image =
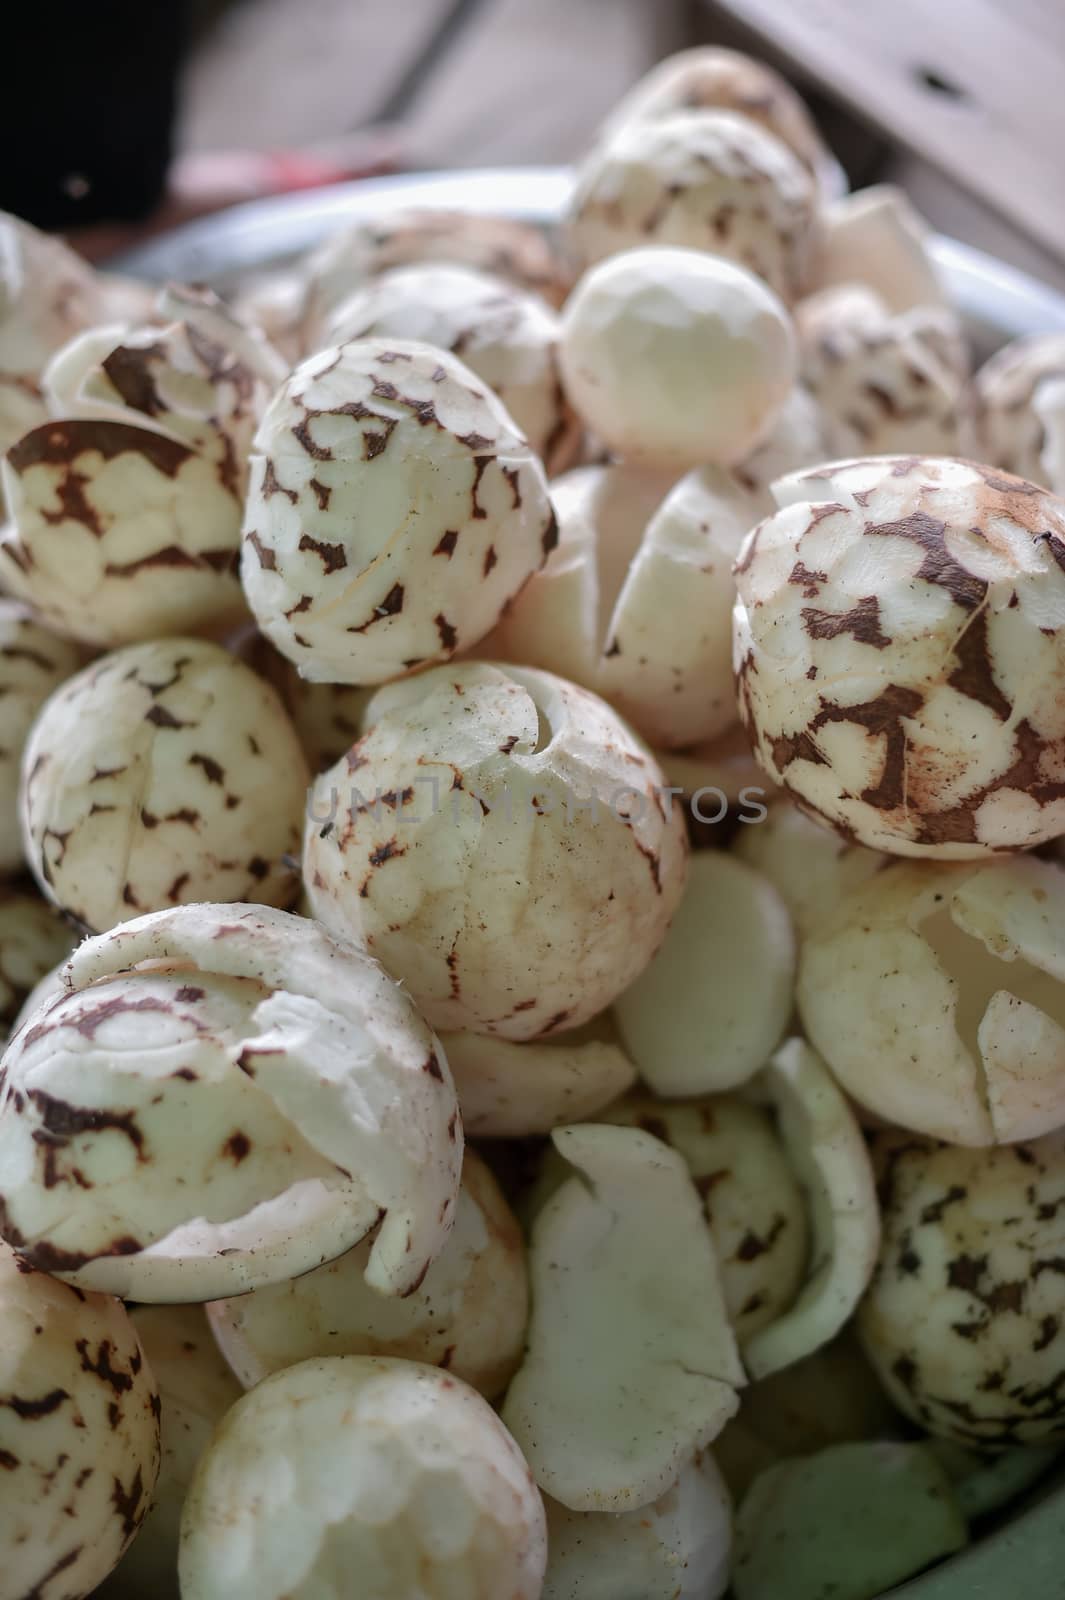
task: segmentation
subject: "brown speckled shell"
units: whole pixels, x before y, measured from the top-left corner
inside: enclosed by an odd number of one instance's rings
[[[989,1151],[962,1150],[903,1134],[882,1134],[874,1141],[884,1228],[879,1265],[857,1320],[862,1343],[896,1405],[923,1429],[976,1449],[1065,1440],[1065,1204],[1065,1136],[1060,1131],[1033,1142]]]
[[[3,1327],[3,1356],[0,1360],[0,1579],[3,1595],[34,1600],[77,1600],[96,1589],[116,1564],[149,1510],[159,1465],[159,1395],[131,1321],[120,1302],[101,1295],[87,1295],[31,1269],[0,1244],[0,1321]]]
[[[594,149],[580,171],[570,214],[569,239],[584,267],[624,249],[655,244],[699,249],[728,258],[764,279],[787,302],[793,302],[806,288],[816,227],[816,188],[806,168],[786,145],[760,126],[728,111],[694,110],[624,127],[607,143]]]
[[[865,844],[899,854],[959,859],[1034,845],[1065,831],[1065,703],[1060,688],[1065,668],[1065,506],[1032,484],[978,465],[939,458],[885,457],[816,469],[784,481],[777,494],[783,508],[752,531],[738,557],[734,649],[741,714],[764,769],[804,807]]]

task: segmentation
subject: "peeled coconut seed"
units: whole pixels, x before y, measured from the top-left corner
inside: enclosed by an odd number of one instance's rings
[[[320,343],[329,314],[350,294],[387,270],[422,263],[449,263],[495,274],[520,288],[540,295],[555,307],[563,301],[572,283],[570,270],[541,228],[514,219],[452,210],[412,209],[393,213],[335,231],[305,262],[305,291],[301,330],[305,348],[314,349]]]
[[[530,669],[470,662],[434,670],[384,687],[367,708],[363,738],[312,787],[304,845],[304,877],[312,911],[339,936],[361,942],[407,990],[433,1027],[527,1040],[566,1032],[601,1012],[644,967],[664,934],[683,889],[688,859],[683,817],[663,792],[663,778],[652,757],[604,701],[552,675]]]
[[[245,612],[237,574],[241,514],[251,436],[285,367],[263,340],[238,322],[210,291],[174,286],[162,292],[153,322],[135,328],[115,324],[85,330],[55,354],[41,379],[56,419],[33,427],[12,443],[0,471],[13,525],[0,537],[0,565],[7,590],[33,605],[47,625],[72,638],[103,648],[234,623]]]
[[[46,420],[48,413],[41,381],[42,371],[51,355],[75,335],[95,322],[112,319],[107,278],[97,273],[59,237],[44,233],[9,213],[0,213],[0,451],[5,450],[25,433]]]
[[[89,929],[102,932],[135,914],[198,901],[252,900],[283,905],[293,900],[298,881],[291,861],[299,846],[309,776],[296,734],[274,689],[216,643],[183,637],[153,641],[111,653],[60,686],[43,705],[23,751],[20,809],[26,857],[45,895]]]
[[[107,1600],[177,1600],[177,1563],[181,1508],[195,1469],[214,1429],[243,1392],[217,1348],[202,1308],[192,1306],[136,1306],[129,1315],[159,1389],[162,1452],[160,1470],[149,1513],[107,1588]]]
[[[323,343],[333,346],[372,336],[418,340],[457,355],[500,399],[550,476],[570,466],[581,444],[581,427],[564,394],[557,369],[558,321],[556,312],[537,295],[521,289],[498,276],[462,265],[433,262],[396,268],[380,274],[340,303],[332,314]]]
[[[44,622],[61,634],[101,648],[232,623],[245,612],[237,574],[241,501],[218,464],[177,438],[123,421],[83,419],[48,422],[19,438],[0,463],[0,483],[13,520],[0,534],[0,569],[7,592],[35,607]]]
[[[501,403],[456,356],[415,341],[374,337],[323,350],[301,364],[274,396],[256,435],[243,528],[242,577],[249,605],[263,634],[313,681],[353,684],[380,683],[427,663],[446,661],[480,641],[553,547],[557,534],[542,465]]]
[[[736,721],[736,710],[731,668],[731,616],[735,595],[732,564],[753,517],[753,510],[728,473],[705,467],[677,483],[651,517],[624,579],[608,624],[594,686],[646,737],[663,746],[684,746],[716,737]]]
[[[265,907],[197,905],[145,916],[82,944],[61,972],[62,991],[31,1013],[4,1053],[0,1116],[0,1215],[3,1235],[24,1259],[84,1287],[157,1303],[203,1301],[288,1279],[339,1255],[377,1228],[365,1274],[380,1293],[401,1295],[415,1287],[447,1239],[458,1189],[463,1140],[458,1109],[442,1048],[402,992],[361,950],[335,942],[316,923]]]
[[[750,532],[737,560],[734,653],[741,713],[760,763],[801,805],[861,844],[898,854],[937,859],[967,859],[1038,844],[1065,831],[1065,704],[1059,691],[1065,647],[1065,505],[1030,484],[973,463],[936,457],[875,458],[825,465],[781,481],[773,489],[781,509]]]
[[[57,916],[50,906],[35,895],[4,886],[0,891],[0,1028],[11,1027],[30,994],[70,953],[78,938],[73,928]]]
[[[610,622],[627,573],[651,519],[676,481],[676,473],[610,463],[577,467],[552,482],[551,497],[558,524],[559,540],[542,568],[531,579],[478,649],[484,657],[540,667],[594,690],[608,640]]]
[[[525,1250],[520,1230],[488,1168],[467,1149],[453,1227],[421,1284],[405,1296],[387,1298],[368,1285],[365,1275],[373,1243],[372,1235],[341,1257],[299,1277],[209,1306],[210,1323],[222,1352],[245,1389],[274,1372],[316,1356],[373,1355],[404,1358],[442,1367],[492,1399],[503,1391],[520,1362],[528,1312]]]
[[[526,1358],[507,1394],[502,1414],[544,1492],[574,1511],[632,1511],[655,1502],[670,1488],[690,1453],[710,1443],[736,1409],[744,1376],[721,1293],[714,1250],[699,1197],[681,1156],[640,1129],[586,1125],[556,1130],[551,1138],[576,1171],[543,1207],[531,1231],[530,1264],[533,1309]]]
[[[455,1377],[413,1362],[349,1356],[307,1361],[267,1378],[230,1410],[201,1459],[183,1511],[179,1570],[182,1600],[343,1600],[351,1594],[353,1572],[365,1594],[415,1595],[431,1600],[539,1600],[547,1555],[544,1508],[518,1448],[485,1400]]]
[[[1065,1223],[1060,1202],[1065,1184],[1065,1135],[1059,1130],[1029,1143],[989,1150],[968,1150],[894,1131],[876,1134],[873,1147],[883,1210],[883,1235],[876,1273],[858,1314],[857,1330],[867,1354],[893,1402],[912,1421],[934,1435],[982,1451],[1065,1441],[1065,1403],[1060,1394],[1063,1365],[1060,1266],[1065,1250]]]
[[[762,126],[731,110],[694,108],[622,124],[608,139],[596,144],[580,166],[568,221],[567,240],[584,267],[633,248],[653,245],[681,247],[706,252],[749,269],[789,303],[801,293],[807,280],[816,228],[816,188],[810,174],[788,146]]]
[[[729,465],[742,460],[768,436],[797,376],[797,350],[789,317],[779,297],[753,273],[719,256],[664,244],[611,254],[586,273],[563,309],[560,355],[562,377],[570,400],[601,442],[628,463],[679,473],[709,463]]]
[[[863,1135],[846,1099],[817,1054],[800,1039],[791,1039],[775,1054],[758,1085],[777,1114],[778,1130],[806,1196],[810,1222],[811,1244],[805,1282],[786,1312],[746,1342],[743,1360],[752,1379],[760,1379],[799,1360],[836,1336],[854,1313],[873,1273],[880,1239],[880,1223],[872,1169]]]
[[[648,122],[684,109],[725,109],[761,126],[781,140],[817,176],[825,193],[831,193],[840,178],[833,160],[804,101],[785,78],[766,63],[734,50],[711,46],[699,46],[670,55],[650,70],[614,107],[600,131],[599,141],[609,141],[621,127]]]
[[[42,377],[53,416],[135,424],[163,436],[181,440],[218,466],[223,481],[242,496],[246,488],[247,462],[254,433],[275,388],[286,377],[286,365],[259,334],[243,325],[211,290],[174,284],[161,291],[152,322],[138,327],[117,325],[91,329],[56,353]]]
[[[18,793],[21,756],[32,725],[44,701],[84,664],[81,649],[42,626],[29,607],[15,600],[0,599],[0,868],[9,873],[22,869],[23,852],[18,820]]]
[[[913,311],[892,315],[880,297],[866,288],[848,285],[823,290],[803,301],[796,311],[801,377],[824,416],[832,456],[908,454],[963,454],[969,443],[965,399],[966,372],[953,370],[949,357],[955,343],[961,339],[960,328],[943,327],[946,311]]]
[[[443,1034],[442,1038],[459,1099],[464,1129],[469,1137],[518,1138],[547,1133],[563,1124],[591,1120],[631,1088],[637,1073],[624,1052],[613,1040],[614,1026],[594,1020],[584,1028],[541,1043],[535,1040],[520,1042],[468,1032]]]
[[[547,1498],[548,1560],[542,1600],[720,1600],[728,1586],[732,1530],[732,1507],[727,1490],[710,1452],[703,1449],[683,1467],[676,1483],[655,1503],[630,1512],[575,1512]]]
[[[0,1497],[0,1546],[4,1550],[0,1590],[6,1600],[38,1595],[70,1600],[92,1593],[114,1568],[149,1511],[159,1468],[159,1392],[129,1314],[118,1301],[104,1295],[87,1295],[30,1268],[5,1245],[0,1245],[0,1466],[3,1470],[3,1493]]]
[[[782,1037],[792,1008],[796,945],[788,913],[772,884],[746,865],[717,851],[701,851],[692,857],[687,888],[665,938],[647,969],[616,1001],[615,1012],[623,1041],[644,1080],[660,1096],[687,1096],[719,1092],[742,1085],[763,1067]]]
[[[994,353],[974,375],[972,386],[975,441],[981,459],[1059,492],[1065,488],[1065,479],[1045,454],[1048,442],[1043,407],[1050,404],[1065,374],[1065,336],[1059,332],[1028,336],[1008,343]]]

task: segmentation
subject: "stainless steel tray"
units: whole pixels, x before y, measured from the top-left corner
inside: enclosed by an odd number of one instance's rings
[[[413,207],[448,208],[502,215],[550,226],[563,216],[572,187],[570,172],[560,168],[525,168],[403,175],[341,184],[301,194],[245,204],[186,225],[114,260],[113,267],[153,280],[177,279],[207,282],[221,288],[241,274],[285,263],[346,224]],[[1065,296],[984,252],[944,236],[936,236],[932,249],[979,356],[1017,336],[1049,331],[1065,331]]]
[[[204,281],[222,289],[244,274],[287,263],[341,227],[413,207],[446,208],[506,216],[546,226],[556,225],[564,215],[573,182],[568,170],[558,168],[527,168],[402,175],[335,185],[307,193],[245,204],[184,226],[110,262],[109,266],[151,280]],[[968,1550],[890,1593],[896,1600],[1065,1600],[1065,1480],[1059,1474],[1023,1499],[1016,1511]],[[1065,296],[982,251],[941,235],[935,237],[932,250],[979,357],[1018,336],[1065,329]]]

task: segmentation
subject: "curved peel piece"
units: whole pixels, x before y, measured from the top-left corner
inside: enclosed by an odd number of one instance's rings
[[[720,1092],[741,1086],[759,1071],[783,1036],[792,1009],[796,952],[791,920],[780,896],[771,883],[748,865],[719,851],[707,850],[692,855],[686,889],[666,936],[647,968],[614,1003],[622,1038],[644,1079],[661,1096],[686,1096]]]
[[[465,1031],[442,1036],[460,1102],[466,1134],[491,1138],[516,1138],[548,1133],[556,1126],[590,1119],[614,1102],[634,1085],[635,1068],[613,1040],[591,1036],[592,1025],[554,1040],[517,1042]]]
[[[744,1353],[748,1372],[758,1380],[800,1359],[832,1339],[856,1309],[875,1268],[880,1235],[878,1208],[871,1164],[862,1133],[850,1107],[819,1056],[800,1039],[791,1039],[775,1054],[761,1081],[777,1111],[779,1128],[797,1174],[809,1197],[812,1231],[811,1265],[804,1285],[790,1310],[747,1342]]]
[[[0,1194],[4,1235],[22,1254],[80,1284],[143,1300],[207,1300],[293,1276],[339,1254],[379,1225],[366,1270],[367,1282],[384,1293],[405,1294],[417,1284],[448,1236],[458,1190],[463,1145],[457,1103],[441,1046],[396,984],[363,952],[336,942],[311,921],[259,906],[196,905],[148,915],[83,944],[62,972],[63,992],[32,1014],[4,1056],[5,1083],[0,1103]]]
[[[681,1156],[642,1130],[583,1124],[554,1131],[555,1146],[577,1171],[547,1203],[533,1227],[530,1255],[533,1307],[527,1358],[512,1384],[501,1415],[526,1455],[540,1488],[572,1510],[621,1512],[649,1505],[668,1491],[692,1452],[711,1442],[737,1408],[743,1372],[724,1305],[714,1252],[700,1199]]]

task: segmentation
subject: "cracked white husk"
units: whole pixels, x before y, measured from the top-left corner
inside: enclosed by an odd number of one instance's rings
[[[817,219],[816,188],[810,173],[790,148],[763,127],[734,112],[715,109],[688,109],[620,126],[609,139],[595,146],[580,166],[569,212],[567,238],[577,258],[586,267],[624,250],[646,245],[675,246],[707,252],[749,269],[789,304],[804,291],[809,273]]]
[[[441,1034],[457,1090],[465,1130],[470,1137],[515,1138],[547,1133],[562,1124],[592,1120],[633,1086],[637,1071],[617,1042],[617,1031],[609,1012],[582,1027],[545,1041],[516,1041],[466,1032]]]
[[[668,1491],[692,1453],[710,1443],[736,1409],[744,1375],[722,1294],[714,1248],[701,1200],[681,1155],[641,1129],[590,1124],[555,1130],[553,1144],[575,1170],[535,1217],[530,1244],[532,1310],[526,1358],[511,1386],[501,1412],[544,1491],[573,1511],[627,1512],[650,1505]]]
[[[970,454],[965,370],[959,370],[953,355],[961,338],[958,320],[943,308],[918,308],[893,315],[878,294],[862,286],[846,285],[825,289],[805,299],[796,309],[801,379],[819,405],[827,425],[831,457],[903,454]],[[800,465],[807,467],[818,457],[812,456]]]
[[[726,110],[759,125],[785,144],[818,179],[824,192],[830,193],[838,187],[839,172],[805,103],[785,78],[768,64],[737,51],[713,46],[700,46],[675,53],[660,62],[617,102],[599,132],[599,142],[608,141],[623,127],[655,120],[679,111],[698,109]]]
[[[23,851],[18,818],[19,773],[23,749],[34,720],[45,700],[82,666],[83,658],[80,648],[41,625],[30,609],[17,601],[0,598],[0,870],[14,872],[23,866]]]
[[[111,314],[107,282],[59,238],[46,234],[8,213],[0,213],[0,450],[5,449],[27,431],[47,419],[48,412],[41,383],[42,371],[53,353],[76,334]]]
[[[531,1039],[570,1030],[603,1010],[637,976],[661,941],[683,890],[688,859],[683,815],[660,791],[664,780],[652,757],[603,701],[566,681],[532,669],[465,662],[386,686],[366,708],[364,736],[312,787],[304,846],[304,880],[313,913],[338,934],[362,942],[407,989],[433,1027]]]
[[[0,478],[13,521],[0,532],[0,572],[8,592],[32,605],[54,631],[100,648],[237,621],[245,610],[236,571],[239,553],[240,499],[221,478],[217,464],[174,437],[130,423],[104,419],[65,419],[43,424],[20,438],[0,464]]]
[[[117,1600],[136,1600],[149,1594],[153,1600],[177,1600],[177,1562],[181,1509],[197,1464],[215,1428],[243,1392],[215,1344],[203,1310],[197,1306],[138,1306],[134,1307],[129,1315],[153,1374],[160,1396],[161,1462],[150,1511],[115,1574],[112,1585]]]
[[[599,441],[627,462],[679,473],[711,462],[726,465],[741,461],[768,437],[797,376],[797,351],[789,315],[773,290],[743,266],[699,250],[661,246],[625,250],[594,265],[581,279],[562,312],[560,365],[568,396]]]
[[[180,638],[135,645],[105,656],[60,687],[42,708],[24,749],[20,805],[25,854],[44,894],[89,929],[100,932],[137,914],[193,901],[257,900],[265,904],[291,904],[299,885],[293,861],[299,850],[308,774],[297,736],[274,690],[218,644]]]
[[[317,1356],[364,1355],[404,1358],[443,1368],[493,1400],[503,1392],[521,1360],[528,1312],[528,1293],[524,1244],[520,1229],[488,1167],[467,1148],[453,1227],[419,1287],[402,1298],[385,1298],[365,1281],[365,1270],[373,1243],[369,1238],[338,1259],[296,1279],[213,1304],[207,1309],[216,1340],[239,1381],[248,1389],[269,1374]]]
[[[976,447],[981,458],[1060,493],[1065,487],[1065,464],[1059,447],[1065,404],[1062,381],[1065,376],[1065,333],[1046,333],[1015,340],[994,353],[976,373],[972,383],[973,421]]]
[[[16,887],[5,885],[0,890],[0,1029],[10,1027],[31,994],[71,952],[79,937],[71,925],[57,916],[54,910],[36,895]]]
[[[201,1461],[185,1504],[179,1565],[182,1600],[341,1600],[351,1592],[353,1570],[365,1593],[425,1596],[425,1600],[500,1600],[539,1600],[546,1558],[544,1508],[520,1452],[485,1400],[465,1384],[436,1369],[405,1361],[352,1356],[304,1362],[264,1380],[229,1412]]]
[[[152,323],[134,326],[112,325],[90,329],[55,354],[44,373],[43,382],[52,417],[123,421],[182,441],[217,465],[223,480],[242,498],[247,486],[247,462],[257,424],[288,369],[257,328],[247,326],[209,289],[172,284],[158,294]]]
[[[244,611],[237,576],[240,522],[252,433],[285,367],[258,334],[240,325],[211,292],[175,287],[162,292],[156,309],[162,325],[93,327],[56,353],[42,379],[54,420],[36,427],[12,445],[0,469],[13,522],[0,539],[0,568],[9,591],[34,605],[56,631],[104,647],[231,622]]]
[[[130,1316],[118,1301],[103,1295],[86,1295],[29,1268],[0,1243],[0,1465],[5,1470],[0,1503],[0,1542],[5,1553],[0,1587],[5,1596],[44,1595],[69,1600],[92,1593],[114,1568],[148,1512],[159,1466],[159,1393]]]
[[[694,852],[685,891],[668,932],[646,968],[616,1001],[615,1012],[622,1040],[646,1083],[659,1095],[685,1097],[736,1088],[759,1072],[784,1034],[793,1005],[796,948],[790,917],[774,886],[747,864],[714,849]]]
[[[1059,1130],[1031,1143],[992,1150],[967,1150],[892,1132],[875,1136],[874,1147],[883,1211],[883,1240],[876,1274],[858,1315],[857,1328],[866,1352],[893,1401],[905,1415],[932,1434],[983,1451],[1065,1439],[1065,1399],[1062,1395],[1061,1283],[1065,1222],[1061,1199],[1065,1177],[1065,1135]]]
[[[640,1095],[628,1098],[603,1114],[602,1121],[616,1125],[640,1127],[682,1155],[697,1190],[702,1195],[715,1251],[726,1309],[741,1350],[752,1336],[789,1309],[804,1279],[808,1249],[807,1202],[767,1112],[730,1095],[671,1103]]]
[[[569,268],[552,246],[543,229],[514,219],[450,210],[415,209],[398,212],[337,231],[309,256],[306,263],[306,287],[301,329],[308,350],[320,340],[329,314],[351,293],[387,270],[421,263],[449,263],[491,273],[558,306],[564,300],[572,281]]]
[[[557,671],[604,696],[640,734],[660,747],[689,746],[715,737],[737,718],[731,666],[732,562],[756,513],[745,492],[727,471],[711,467],[692,472],[670,488],[667,475],[616,465],[580,468],[555,481],[551,491],[559,526],[559,543],[479,649],[482,654]]]
[[[892,865],[844,897],[806,940],[801,953],[797,995],[804,1027],[848,1093],[869,1110],[900,1126],[969,1147],[1033,1138],[1065,1122],[1065,869],[1029,855],[966,866]]]
[[[838,463],[795,475],[774,486],[781,509],[751,532],[738,557],[734,645],[741,713],[761,764],[800,804],[864,844],[899,855],[962,859],[1030,846],[1065,832],[1065,702],[1059,688],[1065,664],[1065,505],[1033,485],[975,464],[943,458],[889,457]]]
[[[344,683],[380,683],[424,664],[444,661],[476,644],[547,555],[558,537],[542,466],[498,399],[454,355],[414,341],[370,338],[322,351],[302,363],[278,392],[259,427],[244,521],[242,575],[249,604],[263,633],[309,679]]]
[[[4,1236],[26,1259],[80,1286],[156,1303],[206,1301],[287,1279],[340,1255],[377,1228],[365,1273],[370,1284],[384,1294],[403,1294],[416,1286],[447,1239],[459,1185],[463,1137],[455,1095],[441,1047],[404,993],[364,952],[337,942],[310,920],[260,906],[192,905],[143,917],[83,943],[61,971],[63,989],[30,1015],[4,1053],[0,1119],[0,1193]]]
[[[495,393],[551,476],[571,465],[581,443],[581,425],[566,399],[558,373],[558,314],[539,296],[523,290],[500,277],[460,265],[434,262],[386,271],[342,301],[331,314],[322,342],[330,347],[369,337],[413,339],[453,353]]]

